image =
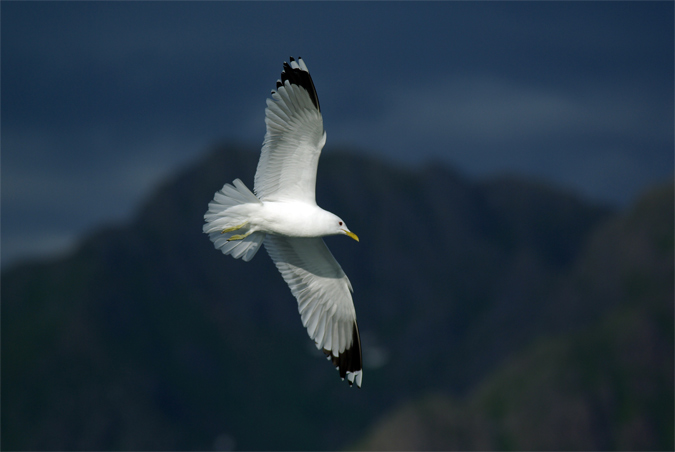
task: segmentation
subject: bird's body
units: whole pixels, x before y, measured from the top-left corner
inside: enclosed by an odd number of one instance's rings
[[[360,388],[362,379],[361,350],[355,311],[351,295],[352,287],[347,277],[322,240],[322,236],[344,234],[358,241],[358,237],[349,230],[341,218],[317,206],[315,199],[316,171],[320,154],[326,140],[317,94],[307,68],[301,58],[296,62],[291,58],[291,64],[284,63],[284,70],[271,99],[267,100],[266,119],[267,130],[255,178],[255,195],[238,178],[216,193],[205,216],[204,231],[222,252],[247,261],[253,258],[263,243],[297,300],[302,322],[318,348],[323,350],[337,367],[342,378],[347,377],[349,384],[356,383]]]
[[[338,233],[334,225],[339,225],[340,219],[333,214],[317,206],[300,201],[294,202],[263,201],[265,202],[244,204],[232,208],[232,213],[246,219],[248,230],[252,232],[261,232],[289,237],[319,237]]]

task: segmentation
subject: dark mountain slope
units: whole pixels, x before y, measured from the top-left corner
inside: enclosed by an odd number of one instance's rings
[[[375,450],[673,450],[674,401],[673,286],[673,189],[671,185],[649,193],[627,213],[598,228],[570,274],[559,285],[560,291],[550,297],[551,314],[557,321],[554,331],[565,329],[565,333],[545,334],[492,373],[464,398],[453,398],[441,392],[414,399],[384,416],[355,448]]]
[[[463,394],[550,325],[562,330],[576,325],[562,325],[542,303],[558,286],[561,275],[568,274],[594,227],[609,217],[607,210],[542,185],[514,180],[498,180],[479,185],[437,164],[413,172],[352,154],[326,153],[319,168],[317,195],[319,204],[345,218],[362,242],[330,238],[326,240],[352,281],[364,348],[364,389],[349,389],[315,350],[302,327],[293,297],[264,251],[248,264],[220,254],[201,231],[205,209],[217,189],[238,176],[251,187],[258,153],[225,146],[162,186],[147,202],[130,225],[101,229],[84,240],[76,252],[66,258],[12,268],[2,273],[3,446],[10,449],[210,449],[215,445],[246,449],[336,449],[353,442],[373,420],[398,402],[432,389]]]

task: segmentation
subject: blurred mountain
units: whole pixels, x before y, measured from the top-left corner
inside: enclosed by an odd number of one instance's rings
[[[642,328],[661,338],[658,328],[672,329],[672,186],[668,206],[657,200],[642,203],[623,216],[540,182],[511,178],[474,182],[440,164],[410,170],[347,152],[326,152],[319,167],[317,199],[321,206],[342,216],[362,240],[358,243],[336,236],[325,240],[352,281],[364,352],[364,388],[349,388],[314,347],[301,324],[294,299],[264,250],[248,264],[219,253],[201,231],[204,212],[215,191],[238,176],[251,188],[259,152],[225,145],[157,189],[129,224],[103,228],[88,236],[71,256],[9,268],[2,273],[2,448],[22,450],[80,450],[337,449],[358,443],[372,445],[379,426],[405,406],[431,400],[453,413],[475,406],[462,422],[484,415],[495,434],[484,443],[497,448],[531,444],[544,432],[527,423],[529,440],[515,438],[488,409],[496,403],[516,427],[535,411],[549,380],[541,380],[533,390],[516,386],[529,375],[548,371],[552,385],[567,372],[586,377],[587,366],[575,372],[575,353],[591,342],[586,358],[599,366],[593,353],[604,350],[619,361],[608,364],[627,385],[635,383],[629,360],[615,348]],[[617,309],[644,309],[642,323],[631,326],[622,339],[612,339],[622,315]],[[663,302],[635,302],[669,285],[671,315],[649,323]],[[670,231],[657,261],[651,251],[651,227]],[[604,444],[624,445],[605,424],[592,426],[592,437],[610,438]],[[669,393],[659,384],[649,389],[672,407],[672,373]],[[651,413],[652,405],[634,405],[625,412]],[[646,271],[616,282],[634,265]],[[548,362],[536,359],[542,348],[553,347]],[[537,400],[520,405],[511,399],[517,393]],[[646,421],[646,426],[662,434],[661,424]],[[553,421],[541,428],[556,429]]]
[[[354,448],[361,450],[673,450],[674,420],[673,317],[673,189],[671,185],[649,193],[628,212],[597,228],[574,268],[551,297],[551,320],[557,319],[555,330],[568,332],[542,336],[506,362],[461,399],[442,392],[430,393],[408,401],[381,418]]]

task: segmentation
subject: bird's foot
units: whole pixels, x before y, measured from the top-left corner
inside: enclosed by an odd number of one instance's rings
[[[248,224],[248,221],[236,226],[232,227],[223,229],[220,234],[232,232],[236,230],[240,229]]]
[[[230,241],[241,240],[249,236],[254,231],[250,231],[244,234],[230,236],[227,240],[228,242]]]

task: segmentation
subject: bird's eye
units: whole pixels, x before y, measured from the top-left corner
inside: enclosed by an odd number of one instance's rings
[[[342,220],[341,222],[340,220],[339,225],[342,226],[343,224]]]

